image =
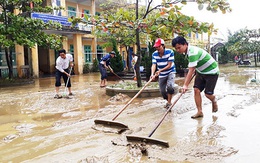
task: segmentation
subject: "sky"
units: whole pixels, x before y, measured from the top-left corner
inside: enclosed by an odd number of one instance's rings
[[[215,27],[219,29],[218,32],[218,36],[226,40],[228,35],[228,29],[232,32],[234,32],[247,27],[247,29],[260,29],[259,12],[260,1],[258,0],[228,0],[226,1],[230,3],[230,7],[232,8],[232,12],[224,14],[223,15],[221,11],[216,12],[218,13],[213,13],[210,11],[205,10],[207,9],[199,10],[198,7],[197,3],[192,2],[188,2],[188,4],[183,7],[182,12],[184,14],[190,16],[194,16],[195,20],[206,22],[213,23]]]

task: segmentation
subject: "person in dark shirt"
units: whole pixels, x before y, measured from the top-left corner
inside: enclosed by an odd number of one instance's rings
[[[99,69],[101,74],[101,78],[100,87],[106,87],[107,83],[107,69],[109,69],[112,73],[113,71],[113,70],[110,66],[110,59],[115,57],[115,53],[116,52],[112,51],[110,53],[106,55],[102,58],[101,59],[100,63],[99,64]]]

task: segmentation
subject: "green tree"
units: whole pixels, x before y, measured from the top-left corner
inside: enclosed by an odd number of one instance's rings
[[[226,47],[227,46],[222,46],[224,47],[220,47],[219,51],[218,51],[221,57],[219,59],[220,63],[224,64],[228,63],[229,59],[230,59],[228,51]]]
[[[139,88],[142,85],[141,80],[139,68],[141,59],[141,52],[140,43],[146,43],[142,40],[146,40],[146,36],[147,34],[152,42],[158,37],[164,38],[166,41],[172,39],[173,33],[184,35],[190,32],[196,32],[200,33],[207,32],[210,34],[216,31],[213,24],[202,22],[196,21],[194,17],[186,16],[181,13],[181,8],[177,4],[182,1],[178,0],[163,0],[161,4],[156,6],[150,6],[154,0],[148,0],[148,4],[147,7],[138,5],[138,0],[136,0],[135,5],[130,5],[126,3],[111,0],[106,3],[103,7],[103,11],[100,16],[90,17],[85,17],[86,22],[79,18],[71,20],[75,24],[78,22],[82,22],[88,24],[92,24],[96,25],[98,31],[106,33],[112,37],[112,36],[118,40],[130,40],[129,43],[133,43],[134,42],[137,47],[138,60],[136,64],[137,70],[137,84]],[[207,10],[214,12],[220,10],[224,13],[231,10],[228,3],[224,0],[201,0],[197,1],[199,9],[203,8],[205,3],[207,6]],[[186,1],[181,3],[186,4]]]
[[[123,71],[123,64],[122,57],[123,56],[119,55],[119,53],[117,49],[117,44],[115,39],[113,39],[111,40],[113,47],[112,45],[113,49],[113,50],[116,54],[116,55],[115,57],[111,59],[111,66],[114,72],[118,72]]]
[[[257,29],[250,30],[246,28],[236,31],[233,35],[231,32],[229,32],[228,41],[225,45],[232,58],[234,58],[235,55],[241,56],[242,61],[243,60],[245,55],[254,53],[255,66],[257,66],[257,59],[260,48],[258,45],[260,45],[260,41],[258,39],[260,36],[260,29],[257,30]]]
[[[19,0],[21,1],[13,0],[0,0],[0,44],[2,49],[4,49],[8,67],[9,71],[9,79],[13,78],[13,65],[12,60],[13,60],[12,56],[15,45],[19,45],[26,46],[30,48],[36,45],[43,46],[51,48],[57,48],[61,47],[62,43],[62,37],[57,35],[51,34],[47,34],[42,30],[51,29],[61,29],[61,25],[57,23],[52,22],[44,23],[42,20],[30,18],[30,13],[35,11],[36,12],[51,12],[52,8],[47,6],[43,9],[41,0]],[[29,8],[30,4],[32,4],[35,6],[33,8]],[[19,12],[16,15],[15,12]]]

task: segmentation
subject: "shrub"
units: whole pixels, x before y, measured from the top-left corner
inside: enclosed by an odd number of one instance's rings
[[[175,55],[174,56],[174,61],[176,69],[177,74],[178,72],[182,71],[188,67],[188,59],[186,55],[180,54],[175,51],[174,50]]]
[[[122,57],[119,53],[119,51],[117,49],[116,39],[115,41],[114,39],[112,40],[113,50],[116,54],[116,55],[115,57],[111,59],[111,68],[112,68],[114,72],[120,72],[124,70],[124,67]]]
[[[94,59],[93,61],[92,72],[98,72],[99,70],[98,64],[99,66],[99,64],[97,59]]]
[[[91,72],[90,65],[89,63],[86,63],[83,68],[83,73],[87,73]]]

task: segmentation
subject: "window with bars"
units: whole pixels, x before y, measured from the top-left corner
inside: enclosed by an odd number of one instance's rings
[[[103,48],[99,45],[97,45],[97,58],[99,62],[103,56]]]
[[[100,12],[95,12],[95,15],[100,16]]]
[[[76,17],[76,8],[74,7],[68,6],[68,17]]]
[[[70,46],[69,53],[72,54],[72,55],[74,59],[74,46],[71,44]]]
[[[91,48],[92,47],[88,45],[84,45],[84,49],[85,61],[87,63],[91,63],[92,61]]]
[[[0,66],[7,66],[7,62],[5,54],[5,50],[4,49],[0,47]],[[16,55],[14,47],[12,50],[12,58],[13,66],[16,66]]]

